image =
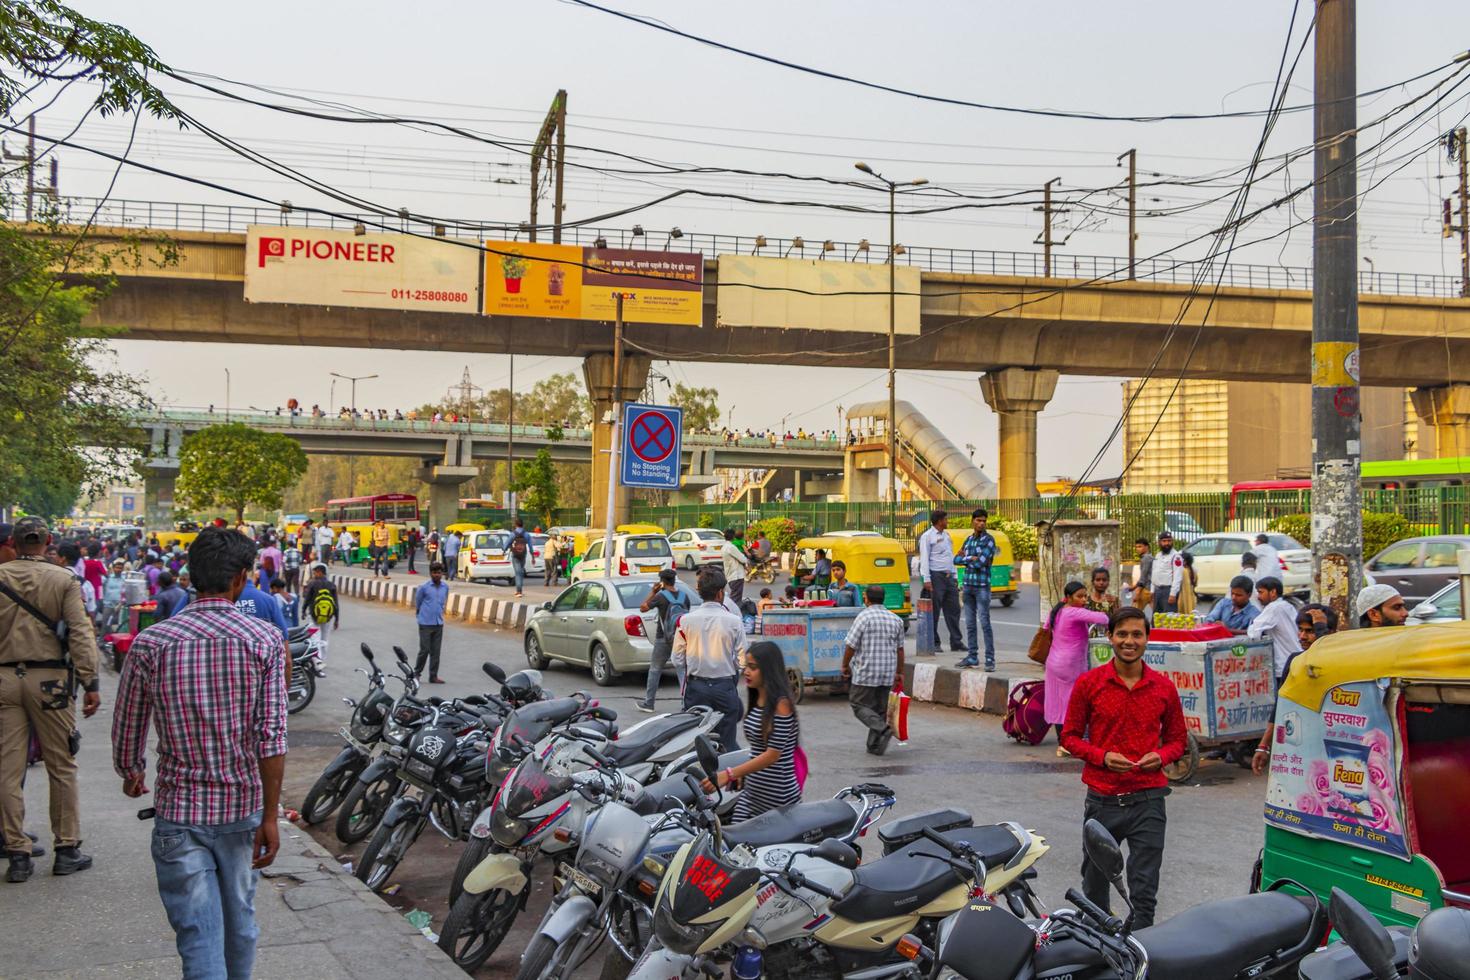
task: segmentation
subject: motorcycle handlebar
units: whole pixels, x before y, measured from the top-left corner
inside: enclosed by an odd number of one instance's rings
[[[584,751],[596,762],[601,766],[605,768],[614,768],[613,762],[598,750],[589,744],[584,744]]]
[[[1066,900],[1079,910],[1090,917],[1109,933],[1113,935],[1121,934],[1123,927],[1123,923],[1121,919],[1105,911],[1074,887],[1068,889],[1065,895]]]
[[[840,899],[841,895],[835,891],[818,882],[812,880],[800,872],[789,870],[783,873],[787,879],[795,886],[807,889],[830,899],[835,900]]]

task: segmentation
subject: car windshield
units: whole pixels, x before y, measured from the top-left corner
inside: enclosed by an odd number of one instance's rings
[[[477,534],[475,539],[474,548],[482,550],[504,550],[508,535],[503,532],[483,532]]]
[[[1268,535],[1268,543],[1278,551],[1303,549],[1305,547],[1293,538],[1284,534],[1277,534],[1273,533]]]
[[[713,530],[699,530],[693,533],[701,540],[708,541],[723,541],[724,537],[721,532]]]
[[[629,557],[637,558],[658,557],[668,557],[671,553],[667,539],[661,536],[640,537],[628,538],[625,543],[625,554]]]
[[[649,595],[656,583],[650,581],[618,582],[616,589],[624,607],[635,611]],[[700,605],[702,601],[695,593],[681,583],[680,592],[685,603],[691,608]]]

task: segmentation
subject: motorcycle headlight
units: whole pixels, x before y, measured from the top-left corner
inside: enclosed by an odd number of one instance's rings
[[[517,847],[531,828],[529,822],[511,817],[503,805],[497,805],[493,810],[490,817],[490,834],[493,841],[506,849]]]
[[[693,956],[723,922],[718,920],[709,924],[696,925],[680,923],[674,918],[670,904],[666,901],[660,902],[653,919],[653,931],[664,947],[677,954],[689,956]]]
[[[361,742],[369,743],[375,740],[379,731],[378,726],[364,723],[358,720],[354,719],[350,726],[350,731],[353,737]]]
[[[487,782],[491,785],[500,785],[515,767],[516,763],[502,760],[496,752],[492,751],[487,753],[486,768]]]

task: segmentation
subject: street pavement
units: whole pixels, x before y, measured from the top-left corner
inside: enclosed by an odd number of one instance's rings
[[[895,817],[945,805],[966,808],[979,823],[1013,819],[1045,836],[1054,848],[1039,863],[1038,891],[1045,905],[1060,905],[1066,888],[1079,883],[1082,793],[1079,762],[1057,758],[1052,740],[1033,748],[1006,739],[995,716],[915,702],[911,705],[911,741],[878,758],[862,749],[863,730],[843,701],[818,694],[799,707],[803,742],[812,764],[805,798],[824,799],[845,785],[878,780],[896,789]],[[134,817],[138,804],[122,796],[110,766],[108,740],[115,675],[105,675],[103,712],[81,724],[83,827],[97,868],[69,878],[51,878],[49,855],[26,885],[0,885],[0,976],[177,977],[172,941],[155,889],[146,826]],[[406,925],[403,914],[416,908],[430,912],[435,931],[444,922],[448,881],[461,847],[429,829],[409,853],[396,878],[397,892],[380,900],[365,893],[319,850],[311,851],[283,825],[284,879],[263,881],[258,900],[262,930],[259,978],[355,976],[454,975],[442,960],[426,959],[430,943]],[[1160,900],[1160,918],[1201,901],[1244,893],[1261,840],[1264,781],[1226,762],[1208,762],[1191,785],[1177,788],[1169,802],[1170,823]],[[337,731],[349,715],[340,698],[362,694],[359,643],[389,657],[392,643],[414,651],[417,631],[409,608],[347,599],[315,702],[290,720],[290,745],[283,802],[296,808],[317,775],[342,746]],[[480,664],[488,659],[511,671],[525,667],[520,635],[487,626],[455,623],[445,629],[442,695],[465,694],[486,688]],[[645,717],[632,708],[643,681],[630,677],[614,687],[596,688],[585,670],[554,666],[546,672],[546,685],[558,695],[584,689],[618,711],[625,727]],[[507,940],[476,976],[511,976],[549,897],[542,873],[528,907]],[[996,609],[996,618],[1017,627],[997,631],[1002,648],[1023,649],[1035,621],[1035,589],[1012,610]],[[44,832],[46,781],[38,768],[27,782],[28,827]],[[363,848],[340,845],[329,822],[309,832],[337,860],[353,863]],[[674,708],[675,687],[671,678],[663,685],[659,708]],[[56,922],[68,923],[64,940],[19,937],[48,937]],[[879,853],[875,840],[864,846],[868,860]]]

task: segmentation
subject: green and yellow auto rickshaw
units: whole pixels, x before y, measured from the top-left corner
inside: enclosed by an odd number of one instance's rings
[[[1000,601],[1003,606],[1010,607],[1016,600],[1018,589],[1018,578],[1014,564],[1014,555],[1009,537],[1002,531],[992,529],[988,531],[995,540],[997,550],[991,564],[991,599]],[[954,553],[957,559],[966,539],[973,533],[967,529],[951,528],[947,531],[953,543]],[[965,571],[956,560],[957,581],[962,587],[965,579]]]
[[[1260,888],[1284,878],[1303,884],[1325,902],[1334,886],[1344,889],[1387,925],[1411,926],[1431,910],[1447,905],[1470,907],[1470,838],[1465,821],[1470,812],[1470,623],[1452,622],[1405,627],[1351,630],[1321,638],[1293,661],[1276,703],[1265,813],[1265,841],[1257,875]]]
[[[813,578],[817,550],[823,550],[828,560],[844,562],[848,579],[862,589],[872,585],[882,585],[885,593],[884,606],[907,621],[912,614],[908,557],[902,544],[894,539],[875,535],[864,536],[825,535],[805,538],[797,542],[795,568],[792,575],[793,584],[802,582],[804,578]],[[807,588],[806,597],[822,597],[828,583],[813,580]]]

